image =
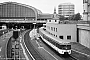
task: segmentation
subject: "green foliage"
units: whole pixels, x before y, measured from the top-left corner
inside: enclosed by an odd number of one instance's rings
[[[59,20],[65,20],[65,17],[60,15],[59,16]]]
[[[77,20],[75,21],[81,20],[81,16],[80,13],[78,13],[74,15],[71,17],[71,20]]]
[[[75,20],[76,21],[81,20],[81,16],[80,13],[78,13],[71,16],[67,17],[65,17],[60,15],[59,18],[59,20]]]

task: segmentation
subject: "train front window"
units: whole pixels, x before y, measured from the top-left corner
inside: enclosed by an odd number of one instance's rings
[[[59,48],[64,50],[68,50],[71,49],[71,45],[60,45]]]

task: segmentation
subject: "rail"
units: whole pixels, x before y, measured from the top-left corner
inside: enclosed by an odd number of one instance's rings
[[[44,60],[46,59],[42,57],[39,53],[34,47],[30,41],[30,37],[29,37],[26,36],[30,36],[28,34],[30,33],[27,34],[23,37],[28,37],[27,38],[24,38],[24,43],[25,41],[26,47],[27,47],[29,51],[32,55],[34,59],[35,60]]]

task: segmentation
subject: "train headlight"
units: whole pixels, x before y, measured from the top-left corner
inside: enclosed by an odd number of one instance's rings
[[[63,50],[62,53],[64,53]]]
[[[69,54],[71,54],[71,51],[69,51]]]

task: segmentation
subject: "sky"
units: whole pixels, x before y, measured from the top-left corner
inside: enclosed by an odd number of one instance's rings
[[[58,5],[62,3],[73,3],[75,6],[75,13],[78,13],[79,12],[82,16],[83,12],[83,0],[0,0],[1,3],[6,2],[10,2],[8,1],[15,2],[16,2],[28,5],[32,6],[38,9],[43,13],[48,13],[52,14],[54,11],[54,7],[56,7],[57,14],[58,12]]]

